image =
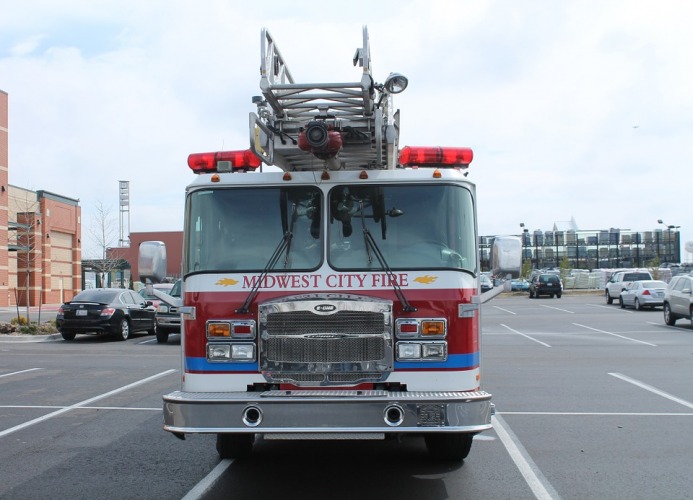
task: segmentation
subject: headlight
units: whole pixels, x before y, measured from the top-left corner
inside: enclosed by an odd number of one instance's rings
[[[168,313],[169,311],[169,306],[164,304],[160,304],[158,308],[158,312],[163,313]]]

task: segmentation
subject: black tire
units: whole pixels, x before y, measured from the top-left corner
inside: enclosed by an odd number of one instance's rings
[[[68,332],[63,331],[61,334],[62,338],[67,341],[71,341],[75,339],[76,333],[74,332]]]
[[[668,303],[664,303],[663,307],[663,311],[664,319],[665,323],[670,326],[674,326],[675,324],[677,319],[671,311],[670,306]]]
[[[120,321],[118,331],[114,335],[115,339],[119,341],[126,341],[130,334],[130,324],[127,318],[122,318]]]
[[[623,301],[622,297],[619,297],[619,302],[620,308],[624,309],[625,307],[625,303]]]
[[[147,330],[147,334],[150,335],[157,335],[158,333],[158,324],[156,320],[155,320],[151,329]]]
[[[530,289],[529,291],[529,297],[530,299],[533,298],[533,293]]]
[[[605,293],[606,301],[607,304],[612,304],[613,302],[613,298],[611,297],[609,292],[608,289],[607,289]]]
[[[438,433],[434,434],[425,434],[425,442],[429,454],[435,461],[463,461],[468,455],[472,447],[473,434],[465,433]]]
[[[563,294],[560,293],[556,294],[556,298],[560,299],[562,295]]]
[[[638,299],[636,297],[634,300],[634,309],[638,311],[642,310],[642,307]]]
[[[223,459],[231,459],[248,457],[251,453],[254,442],[254,434],[217,434],[216,448],[220,458]]]
[[[167,331],[162,331],[161,329],[157,329],[156,334],[156,338],[158,343],[167,343],[169,334]]]

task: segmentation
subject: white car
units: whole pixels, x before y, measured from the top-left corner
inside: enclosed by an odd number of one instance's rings
[[[620,293],[619,302],[621,308],[630,307],[640,310],[646,307],[651,308],[658,307],[663,305],[664,297],[667,286],[666,282],[658,280],[640,280],[629,283],[624,290]]]

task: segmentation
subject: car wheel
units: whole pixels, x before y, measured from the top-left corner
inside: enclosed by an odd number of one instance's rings
[[[691,321],[691,327],[693,330],[693,307],[692,305],[689,311],[689,318]]]
[[[463,433],[445,433],[425,434],[425,443],[430,456],[437,461],[460,461],[465,459],[468,455],[472,447],[473,434]]]
[[[625,304],[622,298],[623,297],[619,297],[619,302],[620,308],[624,309],[625,308]]]
[[[67,341],[71,341],[75,339],[76,333],[74,332],[70,332],[63,331],[61,334],[62,338]]]
[[[533,293],[530,289],[529,291],[529,297],[530,299],[533,298]]]
[[[641,304],[637,298],[635,298],[634,301],[634,306],[635,310],[642,310]]]
[[[556,293],[556,297],[559,299],[561,298],[562,294],[558,293],[557,295]]]
[[[670,326],[674,326],[676,321],[676,319],[671,311],[670,307],[668,303],[664,303],[663,307],[663,311],[664,319],[665,323]]]
[[[147,334],[150,335],[157,335],[158,331],[158,324],[156,320],[155,320],[151,329],[147,330]]]
[[[156,338],[158,343],[167,343],[168,339],[169,333],[165,331],[161,331],[160,329],[157,329],[156,334]]]
[[[609,291],[607,289],[605,295],[606,299],[606,303],[608,304],[612,304],[613,303],[613,299],[610,295]]]
[[[254,441],[254,434],[217,434],[216,448],[221,459],[230,459],[247,457],[251,454]]]
[[[126,340],[129,336],[130,332],[130,326],[129,322],[127,318],[122,318],[119,325],[119,328],[115,335],[116,340],[122,341]]]

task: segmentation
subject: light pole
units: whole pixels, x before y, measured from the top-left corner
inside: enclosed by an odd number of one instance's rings
[[[673,263],[674,258],[673,251],[673,245],[671,241],[672,235],[672,229],[675,233],[681,226],[673,225],[668,225],[664,223],[662,219],[658,219],[658,223],[666,227],[667,228],[668,236],[667,235],[668,242],[667,257],[672,261],[668,263]]]
[[[523,253],[522,258],[523,266],[524,268],[524,263],[527,258],[527,254],[526,249],[528,241],[528,230],[529,229],[525,228],[525,224],[521,222],[520,224],[519,224],[522,229],[522,241]]]

